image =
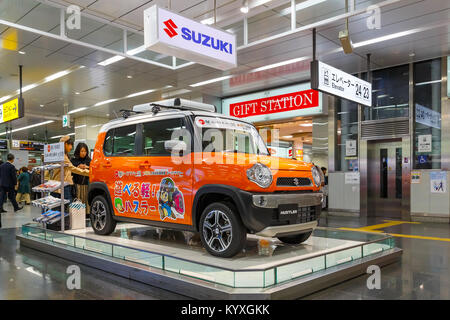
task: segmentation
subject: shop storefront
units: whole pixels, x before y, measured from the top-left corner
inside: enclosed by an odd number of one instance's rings
[[[316,165],[328,167],[326,153],[328,137],[327,120],[327,104],[322,93],[312,90],[309,83],[303,83],[284,87],[266,90],[228,98],[222,99],[222,113],[246,120],[254,124],[257,128],[267,144],[271,154],[285,158],[292,158],[303,161],[316,163]]]

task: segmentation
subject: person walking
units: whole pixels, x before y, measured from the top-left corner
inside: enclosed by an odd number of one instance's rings
[[[85,176],[89,176],[89,170],[76,167],[73,165],[68,156],[71,151],[73,147],[73,142],[70,138],[70,136],[64,136],[60,138],[60,142],[64,142],[64,149],[65,153],[64,158],[64,182],[68,183],[68,185],[64,187],[64,199],[72,202],[73,198],[72,192],[73,188],[73,184],[72,173],[75,173],[79,175]],[[60,180],[61,168],[53,169],[53,173],[51,177],[52,180]],[[60,191],[59,189],[51,194],[55,197],[60,197]]]
[[[22,209],[17,203],[15,197],[15,187],[17,183],[16,169],[13,164],[15,158],[13,154],[7,154],[7,162],[3,163],[0,167],[0,188],[1,186],[0,199],[1,208],[0,212],[7,212],[3,207],[3,205],[6,195],[12,204],[15,212]]]
[[[72,163],[75,167],[89,170],[89,167],[91,160],[89,156],[89,150],[88,146],[84,143],[80,142],[75,149],[74,156],[71,160]],[[89,212],[89,208],[87,206],[87,200],[89,180],[89,176],[84,176],[76,173],[72,173],[73,177],[74,186],[76,189],[76,196],[82,203],[86,204],[86,212]]]
[[[32,171],[30,182],[31,190],[31,196],[32,200],[36,200],[38,198],[39,192],[34,192],[32,189],[37,186],[41,184],[41,173],[39,169],[36,169]]]
[[[31,201],[30,198],[30,174],[28,173],[28,169],[27,167],[23,167],[22,169],[21,167],[21,172],[18,177],[19,186],[18,187],[16,199],[17,202],[20,203],[24,200],[27,205],[29,205]]]

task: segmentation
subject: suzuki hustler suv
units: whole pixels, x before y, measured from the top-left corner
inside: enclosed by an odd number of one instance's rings
[[[246,242],[247,233],[268,237],[276,237],[284,243],[299,244],[308,239],[316,226],[321,212],[322,195],[319,191],[324,177],[315,165],[303,162],[271,156],[259,133],[253,125],[236,118],[217,113],[214,106],[176,98],[156,103],[135,106],[132,111],[123,111],[123,116],[104,125],[99,132],[90,168],[90,182],[88,199],[92,227],[96,234],[107,235],[113,232],[118,221],[150,225],[156,227],[199,232],[203,245],[210,254],[221,257],[231,257],[242,251]]]

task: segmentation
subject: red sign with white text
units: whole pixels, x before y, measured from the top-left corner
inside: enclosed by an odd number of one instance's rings
[[[319,107],[319,92],[315,90],[308,90],[291,93],[275,96],[230,104],[230,108],[229,112],[231,116],[242,118],[259,115],[269,114],[315,107]]]

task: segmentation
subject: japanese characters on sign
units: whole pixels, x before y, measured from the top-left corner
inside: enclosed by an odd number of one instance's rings
[[[415,110],[415,121],[424,125],[438,129],[441,129],[441,114],[428,108],[416,103]]]
[[[44,162],[48,163],[49,162],[59,162],[64,161],[64,142],[61,142],[57,143],[44,145]]]
[[[330,94],[368,106],[372,106],[372,87],[371,83],[367,82],[317,60],[311,62],[311,84],[312,88]]]
[[[2,123],[14,120],[20,118],[24,116],[24,112],[23,99],[17,98],[10,101],[0,104],[0,123]]]

